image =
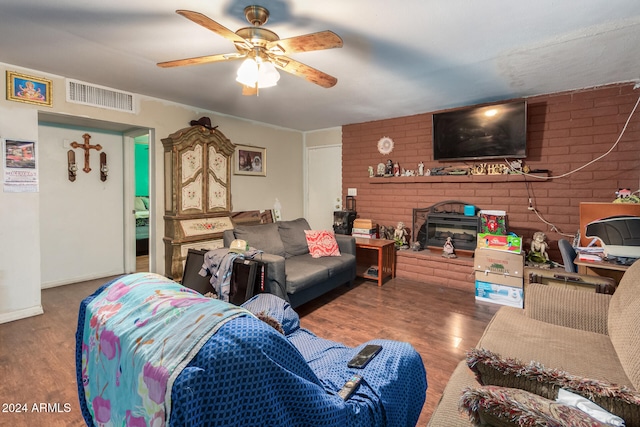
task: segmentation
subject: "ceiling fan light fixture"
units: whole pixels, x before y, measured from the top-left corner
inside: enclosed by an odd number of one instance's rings
[[[276,33],[263,27],[269,16],[268,10],[262,6],[252,5],[245,8],[245,16],[251,26],[241,28],[234,32],[201,13],[182,9],[175,11],[180,15],[201,26],[225,38],[233,43],[237,51],[233,53],[208,55],[162,62],[156,64],[163,68],[202,64],[245,59],[237,72],[236,81],[243,86],[243,94],[250,95],[257,94],[259,88],[275,86],[280,78],[278,69],[325,88],[333,87],[337,82],[336,78],[316,69],[285,56],[287,54],[322,50],[343,47],[343,40],[337,35],[329,30],[284,39],[280,39]]]
[[[254,58],[247,58],[242,64],[238,70],[237,74],[236,81],[246,86],[252,87],[256,87],[256,82],[258,88],[274,87],[280,79],[280,75],[273,64],[268,61],[261,61],[258,63]]]
[[[242,64],[238,69],[237,74],[236,81],[244,85],[254,87],[256,82],[258,79],[258,65],[254,59],[250,58],[244,60]]]
[[[263,62],[259,64],[258,77],[258,87],[263,88],[272,87],[276,85],[280,78],[280,74],[279,73],[271,62]]]

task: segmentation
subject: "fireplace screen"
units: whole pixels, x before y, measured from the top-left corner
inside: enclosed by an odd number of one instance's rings
[[[448,237],[450,237],[453,243],[455,249],[466,250],[475,250],[480,221],[477,216],[469,216],[464,214],[464,206],[470,206],[464,202],[452,201],[446,201],[427,208],[421,209],[414,209],[413,214],[413,236],[415,236],[415,241],[419,243],[421,249],[432,247],[442,248]]]

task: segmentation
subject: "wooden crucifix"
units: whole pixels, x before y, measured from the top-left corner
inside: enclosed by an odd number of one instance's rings
[[[102,148],[100,144],[90,145],[89,141],[91,137],[88,133],[83,134],[84,144],[79,144],[75,141],[70,144],[74,149],[81,148],[85,150],[84,157],[85,161],[83,171],[87,173],[91,171],[89,159],[89,149],[95,149],[99,152]]]

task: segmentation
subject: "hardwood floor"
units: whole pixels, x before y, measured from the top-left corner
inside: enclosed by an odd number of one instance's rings
[[[302,326],[325,338],[354,346],[374,338],[381,338],[409,342],[421,355],[426,368],[428,385],[427,398],[417,425],[422,427],[426,425],[438,402],[448,379],[460,360],[464,359],[466,351],[475,346],[490,319],[500,306],[493,304],[475,301],[473,293],[455,289],[429,285],[396,277],[379,288],[375,282],[359,280],[352,288],[341,287],[295,310],[300,314]]]
[[[379,287],[372,281],[358,281],[352,288],[342,287],[298,308],[302,325],[320,336],[353,346],[373,338],[383,338],[410,342],[421,355],[427,371],[428,384],[427,399],[418,422],[418,426],[425,426],[439,399],[448,378],[466,350],[474,346],[488,322],[499,306],[486,303],[476,303],[472,293],[400,279],[394,279]],[[110,279],[107,278],[42,290],[42,299],[45,314],[0,325],[0,424],[15,427],[32,426],[64,427],[85,425],[79,407],[75,374],[75,334],[77,323],[77,312],[80,301]],[[27,411],[22,413],[6,412],[17,404]],[[39,412],[34,409],[47,409]]]
[[[141,255],[136,257],[136,272],[145,272],[149,271],[149,255]]]
[[[110,279],[106,278],[42,290],[42,303],[45,314],[0,325],[0,406],[0,425],[16,427],[47,426],[56,427],[85,426],[79,407],[75,371],[75,336],[79,303],[85,297]],[[36,412],[33,407],[39,408],[40,404],[51,405],[54,412]],[[18,405],[23,412],[4,412],[5,409],[16,409],[4,405]]]

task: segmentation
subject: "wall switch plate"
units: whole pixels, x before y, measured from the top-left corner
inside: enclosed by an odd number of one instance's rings
[[[348,188],[347,196],[357,196],[357,188]]]

